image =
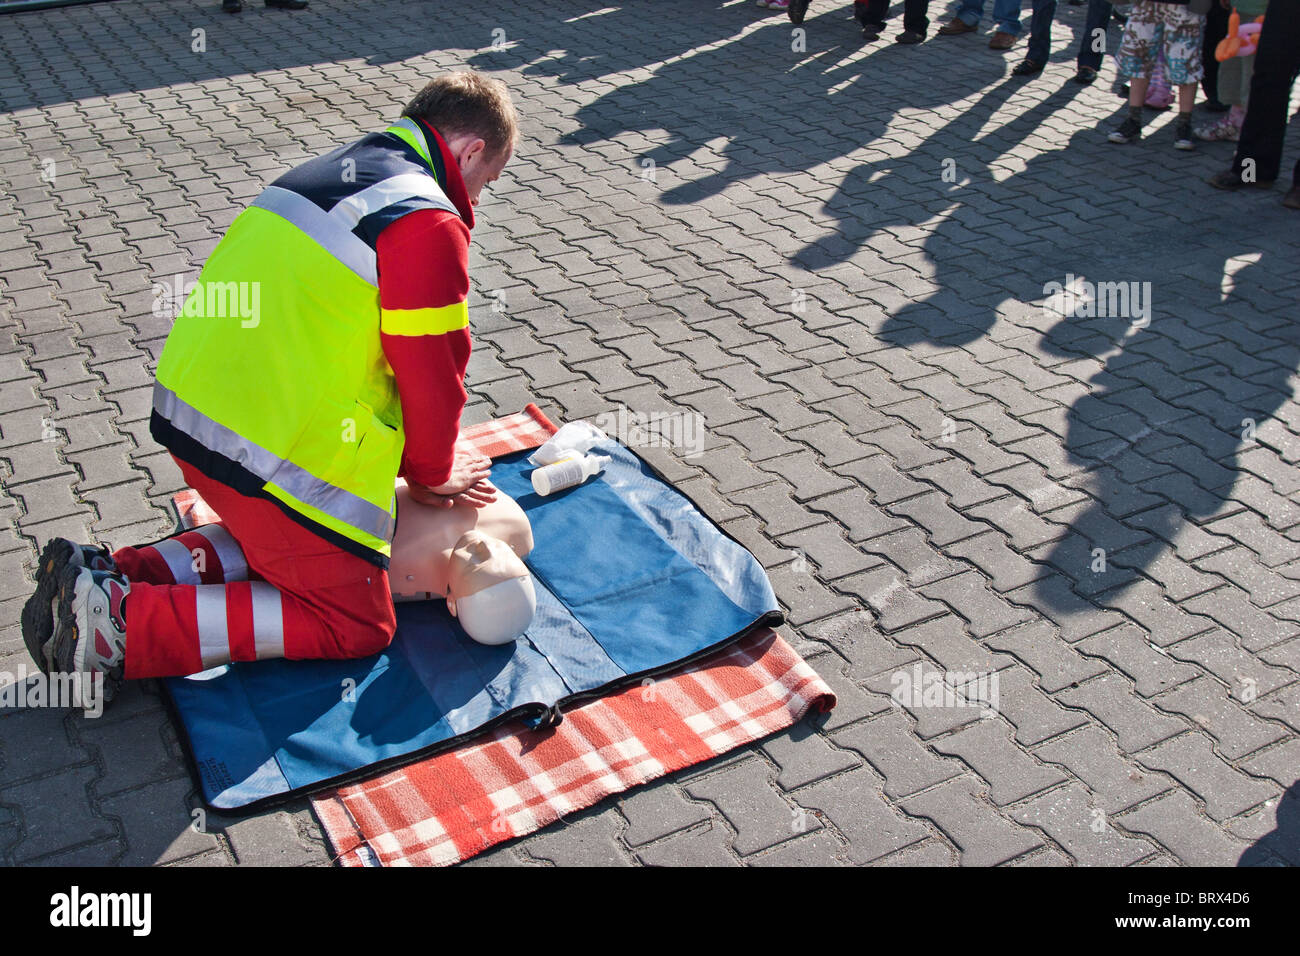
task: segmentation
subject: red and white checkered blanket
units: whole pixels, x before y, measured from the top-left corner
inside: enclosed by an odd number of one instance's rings
[[[603,697],[566,712],[562,723],[553,730],[527,730],[520,721],[504,725],[486,737],[453,750],[311,799],[339,862],[347,866],[444,865],[464,860],[502,841],[534,831],[605,798],[788,728],[812,708],[827,710],[836,702],[828,687],[777,633],[764,627],[729,648],[675,674]]]
[[[567,711],[558,728],[531,730],[517,720],[454,750],[312,797],[313,806],[340,863],[347,866],[444,865],[461,861],[505,840],[530,833],[570,813],[663,775],[699,763],[793,725],[811,709],[829,710],[836,701],[830,689],[775,631],[762,627],[717,653],[675,673],[610,694]],[[522,412],[464,429],[459,441],[490,458],[541,445],[557,427],[531,402]],[[176,507],[185,528],[217,520],[195,492],[175,495]]]

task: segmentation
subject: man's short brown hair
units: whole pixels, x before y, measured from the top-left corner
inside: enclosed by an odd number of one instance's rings
[[[442,75],[429,82],[406,106],[401,115],[421,119],[433,126],[444,138],[459,133],[472,133],[483,138],[489,152],[495,154],[508,146],[513,148],[517,138],[516,112],[507,87],[502,81],[489,78],[475,71],[463,71]]]

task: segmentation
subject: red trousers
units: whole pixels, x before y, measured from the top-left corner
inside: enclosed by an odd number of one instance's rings
[[[112,557],[131,585],[126,605],[125,675],[128,679],[189,675],[223,663],[281,657],[291,659],[348,659],[374,654],[391,643],[396,624],[386,571],[329,543],[292,520],[270,501],[244,496],[178,461],[185,480],[223,520],[144,547],[119,549]]]

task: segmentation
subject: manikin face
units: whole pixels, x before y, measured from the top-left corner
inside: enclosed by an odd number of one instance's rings
[[[485,535],[477,530],[471,530],[461,537],[452,552],[448,575],[448,609],[451,614],[456,615],[455,599],[476,593],[500,582],[530,576],[528,568],[505,541]]]

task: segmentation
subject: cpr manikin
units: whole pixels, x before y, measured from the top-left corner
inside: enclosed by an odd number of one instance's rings
[[[498,491],[495,499],[479,508],[459,501],[446,508],[432,508],[413,499],[405,482],[399,480],[396,487],[398,520],[391,553],[389,580],[394,602],[447,598],[448,608],[471,638],[483,644],[504,644],[519,638],[532,620],[536,605],[535,591],[529,570],[521,559],[532,550],[533,540],[528,517],[512,498]]]

